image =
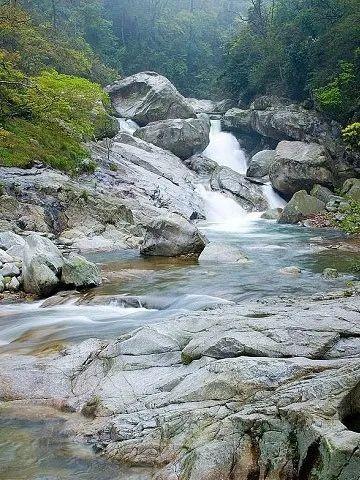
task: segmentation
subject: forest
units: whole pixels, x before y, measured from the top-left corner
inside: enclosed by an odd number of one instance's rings
[[[347,128],[343,135],[352,146],[359,147],[360,5],[357,0],[136,0],[2,0],[0,10],[0,120],[2,125],[0,150],[3,164],[26,165],[34,151],[47,163],[63,169],[72,170],[79,168],[79,158],[87,156],[79,141],[106,133],[111,124],[107,116],[107,101],[97,84],[103,86],[120,77],[146,70],[156,71],[168,77],[185,96],[201,98],[230,98],[245,105],[257,94],[274,94],[288,97],[321,111]],[[30,132],[33,140],[30,153],[26,146]],[[61,143],[61,155],[53,155]]]

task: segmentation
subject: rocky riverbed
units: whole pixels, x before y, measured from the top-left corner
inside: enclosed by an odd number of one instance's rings
[[[360,462],[360,311],[358,279],[358,240],[331,229],[343,216],[350,203],[359,199],[359,160],[345,150],[339,138],[339,128],[314,112],[279,98],[259,97],[246,109],[233,108],[232,101],[214,102],[184,98],[167,79],[149,71],[119,81],[107,88],[120,126],[115,137],[89,143],[89,156],[78,177],[51,169],[35,161],[30,169],[0,168],[0,293],[5,301],[0,307],[0,422],[28,454],[34,470],[25,465],[20,474],[15,460],[7,461],[4,480],[75,477],[98,480],[359,480]],[[41,460],[45,454],[38,437],[50,437],[42,422],[54,424],[55,437],[71,444],[65,457],[74,459],[70,467],[52,443],[46,450],[46,469]],[[3,450],[0,443],[0,459],[12,457],[7,442]],[[96,456],[78,450],[74,445],[89,445]],[[29,294],[26,303],[17,303],[19,296]]]

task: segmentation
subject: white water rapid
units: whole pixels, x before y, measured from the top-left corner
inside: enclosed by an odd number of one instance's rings
[[[230,133],[221,131],[221,124],[220,120],[211,120],[210,142],[209,145],[204,152],[204,155],[218,163],[219,165],[228,167],[241,174],[246,174],[247,168],[246,156],[243,150],[242,150],[238,141],[234,135]]]
[[[206,213],[207,221],[212,224],[217,224],[217,228],[221,226],[231,230],[242,229],[249,225],[261,216],[259,212],[250,213],[246,212],[236,201],[219,192],[212,191],[209,186],[199,185],[197,191],[204,201]],[[245,153],[242,149],[236,137],[232,134],[221,130],[221,124],[220,120],[211,120],[210,142],[203,154],[213,160],[222,166],[228,167],[240,174],[245,175],[247,170],[247,162]],[[270,208],[277,208],[284,207],[286,202],[277,194],[269,183],[263,186],[263,192]]]

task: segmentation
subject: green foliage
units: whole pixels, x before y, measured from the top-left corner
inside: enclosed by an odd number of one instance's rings
[[[360,101],[359,92],[357,88],[360,77],[358,79],[355,72],[355,68],[354,64],[346,62],[340,62],[340,73],[329,83],[323,87],[315,90],[314,94],[318,105],[323,111],[331,116],[331,117],[345,121],[349,114]]]
[[[252,3],[258,7],[250,9],[247,21],[242,21],[235,37],[228,45],[223,79],[229,90],[234,94],[247,99],[258,93],[281,94],[297,100],[314,99],[320,109],[340,122],[346,123],[359,113],[360,105],[359,87],[360,83],[359,45],[360,31],[360,3],[356,0],[276,0],[272,2],[257,0]]]
[[[355,150],[360,151],[360,122],[356,122],[349,125],[345,128],[343,129],[342,134],[343,139],[347,145],[351,148]]]
[[[360,234],[360,202],[350,201],[349,206],[344,212],[345,218],[340,222],[340,226],[343,231],[350,234]]]
[[[0,110],[1,125],[0,132],[0,164],[4,166],[13,166],[26,167],[35,161],[40,161],[59,169],[75,173],[81,169],[81,160],[87,156],[87,152],[80,142],[94,138],[99,124],[105,125],[109,116],[105,108],[109,101],[100,86],[82,78],[60,74],[53,70],[44,72],[36,77],[28,77],[5,61],[3,56],[3,60],[0,64],[0,79],[6,83],[0,86],[1,104],[6,106]]]

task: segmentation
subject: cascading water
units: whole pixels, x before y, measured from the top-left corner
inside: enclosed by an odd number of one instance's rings
[[[211,120],[210,142],[203,154],[209,158],[215,161],[222,166],[228,167],[238,173],[245,175],[247,170],[247,165],[246,156],[234,134],[221,131],[221,120]],[[241,225],[248,224],[255,219],[259,218],[259,213],[249,214],[234,200],[224,195],[219,192],[215,192],[201,184],[198,188],[198,193],[204,199],[207,219],[210,223],[225,224],[234,224]],[[274,190],[270,183],[263,186],[263,192],[270,208],[283,208],[286,203]]]
[[[270,183],[267,184],[263,186],[263,191],[264,195],[266,198],[270,208],[274,209],[277,208],[282,208],[286,205],[286,201],[275,191]]]
[[[120,132],[125,133],[127,133],[131,135],[137,130],[139,129],[139,126],[133,121],[129,119],[122,118],[118,118],[119,128],[120,126]]]
[[[221,124],[220,120],[211,120],[210,142],[209,145],[204,152],[204,155],[215,161],[222,166],[228,167],[241,174],[245,174],[247,169],[246,155],[241,148],[238,141],[234,135],[230,133],[221,131]]]

